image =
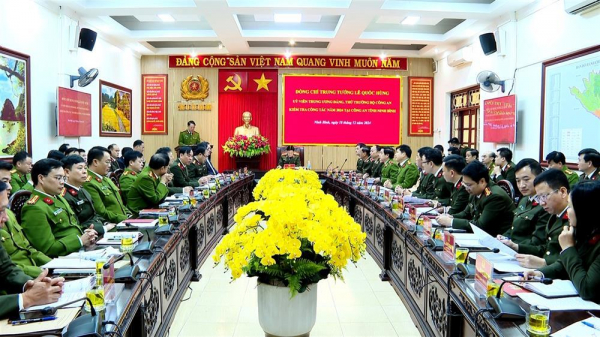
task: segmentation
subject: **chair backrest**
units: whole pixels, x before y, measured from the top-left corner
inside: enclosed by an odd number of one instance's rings
[[[20,225],[21,219],[21,210],[24,204],[30,199],[32,192],[27,190],[21,190],[11,195],[8,206],[15,215],[17,221]]]
[[[113,172],[110,173],[109,177],[112,181],[117,187],[120,187],[119,181],[120,177],[124,171],[123,169],[118,169]]]
[[[295,152],[299,153],[300,161],[300,166],[304,166],[304,147],[296,146],[294,146]],[[282,146],[277,148],[277,159],[278,161],[282,154],[283,153],[287,151],[287,146]]]
[[[511,182],[507,180],[501,180],[497,182],[497,185],[503,189],[515,203],[516,204],[518,204],[518,198],[516,194],[515,190]]]

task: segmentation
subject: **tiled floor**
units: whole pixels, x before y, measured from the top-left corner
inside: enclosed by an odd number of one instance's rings
[[[318,288],[318,303],[316,324],[311,333],[311,337],[328,336],[359,336],[363,337],[388,336],[416,337],[420,335],[403,304],[388,282],[381,282],[378,277],[380,269],[368,254],[365,259],[361,260],[357,267],[350,265],[345,273],[345,282],[328,279],[320,282]],[[200,282],[190,283],[193,290],[189,299],[180,305],[169,333],[170,337],[199,336],[234,336],[263,337],[264,334],[258,322],[256,279],[244,277],[230,283],[230,274],[225,272],[222,265],[213,268],[212,260],[208,259],[200,271],[203,276]],[[190,295],[189,289],[184,299]]]

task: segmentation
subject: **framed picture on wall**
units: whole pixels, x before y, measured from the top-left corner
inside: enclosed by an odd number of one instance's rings
[[[132,113],[132,90],[106,81],[100,80],[99,100],[99,104],[100,111],[99,115],[100,121],[100,131],[99,135],[102,137],[131,137],[132,133],[131,127]]]
[[[0,46],[0,139],[0,159],[11,159],[16,153],[21,151],[32,152],[31,141],[31,118],[30,95],[30,56],[4,48]]]

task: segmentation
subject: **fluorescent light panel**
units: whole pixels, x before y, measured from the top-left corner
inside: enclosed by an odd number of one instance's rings
[[[301,18],[302,18],[301,14],[274,14],[274,21],[280,23],[297,23],[301,22]]]
[[[173,22],[176,20],[169,14],[159,14],[158,17],[164,22]]]
[[[417,23],[420,19],[420,17],[418,16],[407,16],[401,23],[404,25],[413,25]]]

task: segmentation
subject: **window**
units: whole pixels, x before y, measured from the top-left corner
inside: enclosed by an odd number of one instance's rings
[[[451,94],[451,137],[457,137],[461,142],[461,144],[471,148],[477,148],[478,144],[478,132],[479,104],[479,86],[468,88]]]

